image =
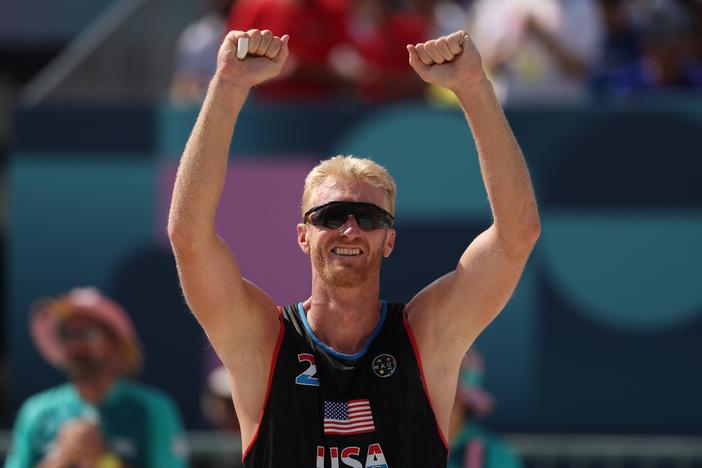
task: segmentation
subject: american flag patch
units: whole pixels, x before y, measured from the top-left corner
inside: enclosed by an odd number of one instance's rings
[[[370,404],[366,398],[361,400],[354,400],[347,402],[324,402],[324,434],[329,435],[350,435],[371,432],[375,430]]]

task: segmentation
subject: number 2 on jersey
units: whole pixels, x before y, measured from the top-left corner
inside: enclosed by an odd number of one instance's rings
[[[296,384],[310,386],[319,386],[319,380],[315,376],[317,372],[315,357],[311,354],[307,353],[298,354],[298,361],[301,363],[305,362],[309,363],[309,367],[306,369],[296,377],[295,382]]]

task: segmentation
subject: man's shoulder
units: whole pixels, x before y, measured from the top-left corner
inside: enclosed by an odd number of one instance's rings
[[[75,391],[70,384],[66,383],[42,391],[32,395],[23,404],[23,408],[37,408],[54,405],[55,404],[62,404],[69,400],[75,399]]]

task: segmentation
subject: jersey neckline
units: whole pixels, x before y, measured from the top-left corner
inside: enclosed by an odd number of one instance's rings
[[[332,356],[341,359],[352,361],[356,361],[365,355],[370,345],[377,336],[382,328],[387,315],[387,308],[388,304],[386,300],[381,300],[382,307],[380,319],[375,329],[368,339],[362,350],[354,354],[347,354],[339,352],[333,349],[320,340],[314,333],[307,319],[302,301],[297,303],[297,310],[303,325],[306,331],[315,344]]]

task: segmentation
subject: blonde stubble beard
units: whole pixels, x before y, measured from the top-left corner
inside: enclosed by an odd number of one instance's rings
[[[387,237],[387,230],[386,235],[378,251],[370,252],[370,248],[363,251],[367,256],[365,264],[361,267],[352,269],[350,268],[340,269],[332,266],[330,257],[332,254],[323,249],[317,249],[313,251],[312,260],[312,265],[314,270],[324,283],[334,287],[343,288],[354,288],[362,285],[374,276],[378,277],[383,259],[383,250]]]

